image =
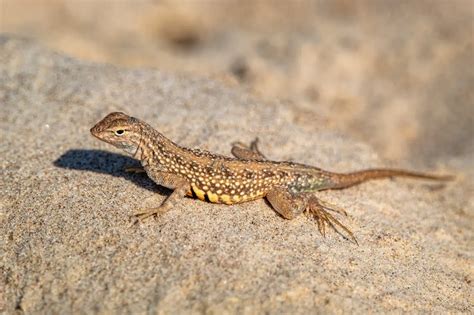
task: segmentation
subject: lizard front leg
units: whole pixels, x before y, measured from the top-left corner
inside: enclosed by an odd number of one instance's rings
[[[245,144],[241,142],[236,142],[232,143],[232,147],[231,152],[234,156],[241,159],[252,160],[263,161],[268,159],[259,151],[258,147],[258,143],[259,141],[257,137],[255,140],[251,142],[250,147]]]
[[[275,210],[287,219],[292,219],[305,212],[316,220],[320,233],[325,236],[327,224],[339,233],[338,226],[347,234],[349,239],[358,244],[356,239],[351,231],[332,215],[330,211],[336,212],[342,214],[347,215],[345,211],[319,199],[311,193],[292,193],[285,188],[281,187],[279,188],[275,188],[268,192],[266,196],[267,199]]]
[[[185,179],[178,175],[164,172],[160,172],[154,171],[152,176],[150,176],[153,181],[157,184],[173,190],[172,194],[158,207],[154,208],[149,208],[141,209],[142,212],[138,213],[134,215],[138,220],[142,221],[150,216],[164,213],[173,208],[176,203],[181,199],[185,197],[190,190],[190,185]]]

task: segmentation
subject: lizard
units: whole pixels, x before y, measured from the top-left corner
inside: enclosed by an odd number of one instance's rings
[[[352,231],[339,221],[333,214],[347,215],[346,211],[316,197],[314,192],[331,189],[343,189],[369,180],[396,177],[407,177],[430,180],[450,180],[452,176],[441,176],[399,169],[369,169],[347,173],[330,172],[313,166],[292,162],[268,160],[258,149],[258,137],[248,146],[241,142],[233,143],[231,151],[233,157],[216,154],[203,150],[186,148],[175,143],[143,121],[120,112],[111,112],[89,130],[93,136],[120,149],[141,162],[142,168],[129,168],[128,171],[144,171],[157,184],[172,190],[172,192],[159,207],[141,209],[141,212],[135,214],[136,221],[142,221],[151,216],[167,212],[186,196],[196,197],[200,200],[230,205],[266,198],[273,209],[284,218],[291,220],[304,213],[314,219],[321,234],[325,237],[327,225],[346,238],[357,244],[357,240]]]

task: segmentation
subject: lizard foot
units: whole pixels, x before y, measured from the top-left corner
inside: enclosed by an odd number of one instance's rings
[[[251,143],[250,145],[247,145],[242,142],[238,141],[232,143],[232,147],[231,152],[234,156],[241,159],[254,160],[260,160],[262,161],[267,159],[260,151],[258,147],[259,139],[255,138]]]
[[[326,227],[327,225],[333,228],[335,231],[344,236],[358,245],[357,240],[351,231],[331,214],[328,212],[331,211],[342,214],[347,215],[346,211],[340,208],[334,206],[326,202],[321,201],[314,197],[309,199],[305,209],[305,212],[316,220],[320,233],[325,237],[326,233]],[[340,232],[337,227],[339,227],[344,231],[347,236]]]
[[[235,146],[240,147],[244,149],[256,152],[260,151],[258,149],[259,138],[257,137],[248,145],[240,141],[236,141],[231,143],[232,146]]]
[[[132,224],[133,225],[137,224],[139,222],[143,222],[148,218],[155,215],[157,216],[167,211],[166,207],[160,206],[161,207],[153,208],[145,208],[138,210],[142,212],[134,213],[131,217],[133,221]]]

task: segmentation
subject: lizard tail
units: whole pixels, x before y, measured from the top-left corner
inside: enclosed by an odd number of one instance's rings
[[[449,175],[441,176],[409,171],[396,169],[369,169],[355,172],[342,174],[334,173],[330,175],[331,189],[337,189],[344,188],[359,184],[366,181],[374,179],[378,179],[394,177],[406,177],[420,179],[443,181],[446,181],[454,179],[454,176]]]

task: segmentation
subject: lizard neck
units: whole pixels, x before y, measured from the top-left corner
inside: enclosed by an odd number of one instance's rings
[[[140,161],[144,167],[151,164],[152,160],[156,159],[160,160],[164,159],[168,152],[173,151],[173,147],[177,147],[174,143],[159,132],[148,125],[143,124],[141,131],[141,136],[139,144],[137,149],[133,157]]]

